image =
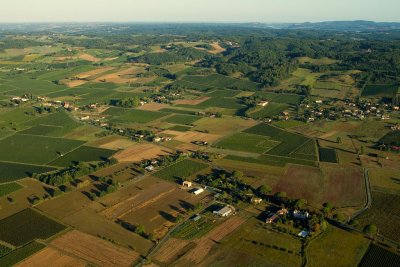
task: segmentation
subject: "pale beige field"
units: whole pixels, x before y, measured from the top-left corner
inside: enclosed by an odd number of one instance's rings
[[[99,266],[131,266],[134,262],[138,260],[140,255],[137,252],[114,245],[109,242],[75,230],[73,230],[58,238],[51,242],[51,245],[61,250],[95,264]]]
[[[164,104],[152,102],[139,107],[138,109],[140,110],[155,111],[159,111],[159,110],[164,108],[168,108],[169,106],[168,104]]]
[[[194,141],[203,141],[211,143],[217,140],[222,137],[220,135],[212,134],[197,132],[187,131],[189,132],[182,132],[170,130],[168,130],[161,132],[164,134],[175,136],[174,139],[181,142],[190,143]]]
[[[85,267],[88,263],[82,260],[69,255],[63,253],[58,250],[51,247],[48,247],[28,258],[15,266],[22,267]]]
[[[76,77],[80,79],[86,79],[91,77],[114,69],[113,67],[103,67],[93,70],[89,71],[78,74],[74,77]]]
[[[144,143],[142,144],[136,144],[114,155],[115,158],[120,162],[137,162],[141,161],[145,159],[150,159],[158,157],[161,155],[167,155],[173,152],[169,149],[153,144],[148,143]]]
[[[197,105],[201,103],[206,101],[207,100],[211,98],[203,96],[196,99],[181,99],[174,101],[174,104],[179,105]]]

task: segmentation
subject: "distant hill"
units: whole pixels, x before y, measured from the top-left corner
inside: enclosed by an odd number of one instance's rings
[[[400,23],[392,22],[378,22],[358,20],[356,21],[331,21],[311,23],[310,22],[302,23],[294,23],[272,24],[256,24],[262,27],[267,27],[281,29],[299,29],[322,30],[345,31],[381,31],[396,30],[400,30]]]

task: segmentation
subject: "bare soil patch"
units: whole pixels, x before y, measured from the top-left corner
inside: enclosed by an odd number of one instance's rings
[[[221,45],[217,42],[212,43],[211,45],[213,48],[213,50],[209,51],[210,53],[215,54],[222,53],[226,51],[226,49],[220,46]]]
[[[120,162],[137,162],[141,161],[145,159],[150,159],[155,158],[161,155],[167,155],[173,152],[169,149],[153,144],[147,143],[143,143],[145,144],[137,144],[130,147],[125,150],[118,153],[113,156]]]
[[[90,146],[100,147],[101,148],[114,150],[125,149],[132,146],[134,143],[131,141],[123,137],[119,136],[109,136],[102,138],[93,142],[89,143]]]
[[[141,256],[137,252],[113,245],[109,242],[75,230],[74,230],[52,241],[51,245],[54,246],[62,251],[73,254],[80,258],[84,259],[89,262],[91,262],[99,266],[130,266]]]

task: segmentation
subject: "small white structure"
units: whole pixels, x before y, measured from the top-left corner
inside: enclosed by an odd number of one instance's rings
[[[304,230],[302,231],[297,235],[300,237],[304,238],[308,236],[309,235],[309,231]]]
[[[268,101],[262,101],[258,103],[258,106],[260,106],[264,107],[270,104],[269,103]]]
[[[162,140],[162,138],[160,137],[156,137],[152,140],[155,142],[161,142]]]
[[[150,165],[145,168],[145,169],[150,172],[154,171],[155,167],[154,169],[154,166]]]
[[[213,213],[218,215],[222,217],[226,217],[230,216],[233,212],[233,210],[230,206],[226,206],[224,207],[219,210],[213,212]]]
[[[202,188],[196,188],[195,191],[194,189],[192,193],[195,195],[198,195],[204,192],[204,189]]]
[[[324,102],[321,100],[316,100],[315,103],[318,104],[322,104]]]
[[[188,181],[184,181],[182,184],[183,187],[187,187],[188,188],[192,187],[192,182]]]

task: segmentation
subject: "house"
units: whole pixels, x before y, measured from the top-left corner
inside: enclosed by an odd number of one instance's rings
[[[195,189],[191,192],[195,195],[199,195],[204,192],[204,189],[202,188],[197,188]]]
[[[192,182],[188,181],[184,181],[182,184],[183,187],[187,187],[188,188],[192,187]]]
[[[318,104],[322,104],[324,102],[321,100],[316,100],[315,103]]]
[[[263,201],[262,200],[261,198],[252,198],[251,201],[251,203],[255,204],[259,204]]]
[[[285,208],[280,209],[277,213],[278,215],[282,216],[288,214],[288,210]]]
[[[307,211],[303,212],[298,210],[294,210],[293,212],[293,216],[295,219],[304,220],[309,218],[310,216],[310,215]]]
[[[79,119],[82,121],[86,121],[90,119],[90,116],[83,116]]]
[[[213,211],[213,213],[222,217],[226,217],[230,216],[233,212],[233,210],[230,206],[226,206],[216,211]]]
[[[277,219],[278,219],[279,216],[276,214],[272,214],[271,216],[267,218],[266,222],[267,224],[271,224]]]
[[[154,171],[155,167],[154,169],[154,166],[150,165],[148,166],[144,169],[150,172]]]

